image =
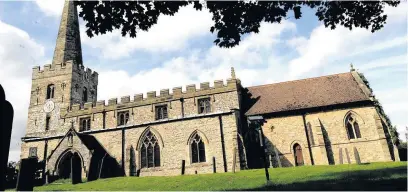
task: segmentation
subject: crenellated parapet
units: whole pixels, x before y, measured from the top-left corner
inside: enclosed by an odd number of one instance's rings
[[[74,67],[75,66],[72,61],[68,61],[64,63],[45,64],[42,70],[40,66],[36,66],[32,68],[32,78],[33,80],[38,79],[52,77],[60,75],[66,75],[71,74]]]
[[[95,71],[93,71],[89,68],[85,68],[84,65],[80,64],[78,65],[74,65],[73,68],[73,72],[77,75],[81,77],[83,77],[83,79],[88,80],[95,83],[96,85],[98,82],[98,73]]]
[[[53,77],[60,75],[69,75],[75,72],[80,76],[84,76],[96,84],[97,84],[98,80],[98,73],[88,68],[85,69],[83,65],[82,64],[76,65],[78,64],[74,64],[72,60],[62,63],[58,63],[48,64],[44,65],[42,70],[40,66],[36,66],[32,68],[32,80],[44,78]]]
[[[107,103],[103,100],[98,101],[95,103],[86,103],[83,106],[75,104],[69,109],[63,109],[61,112],[61,117],[64,118],[72,117],[106,111],[113,111],[119,109],[130,108],[147,105],[157,104],[167,102],[175,101],[179,101],[182,99],[194,98],[204,96],[210,96],[235,91],[239,88],[238,84],[239,80],[230,78],[231,79],[227,79],[227,83],[225,85],[223,80],[218,80],[214,81],[214,86],[210,86],[209,82],[200,83],[198,88],[195,84],[187,85],[185,91],[183,91],[182,87],[176,87],[172,88],[172,92],[168,89],[161,89],[159,94],[155,91],[148,91],[145,98],[142,93],[133,95],[133,100],[131,100],[131,96],[122,96],[118,104],[118,98],[113,98],[109,99]]]

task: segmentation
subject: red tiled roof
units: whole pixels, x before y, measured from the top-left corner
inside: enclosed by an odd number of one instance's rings
[[[264,85],[248,87],[248,91],[251,95],[251,99],[259,99],[249,109],[245,114],[248,115],[253,115],[287,111],[317,107],[361,101],[366,101],[370,100],[368,96],[366,96],[359,86],[350,72],[344,73],[332,75],[285,82]]]

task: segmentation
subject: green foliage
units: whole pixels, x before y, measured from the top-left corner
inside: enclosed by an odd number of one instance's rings
[[[192,4],[196,10],[202,10],[205,6],[212,15],[212,19],[215,23],[209,29],[211,33],[217,33],[214,43],[221,47],[232,47],[238,45],[241,40],[241,36],[252,32],[258,33],[261,22],[274,23],[278,23],[287,18],[288,14],[293,13],[295,19],[300,19],[302,15],[302,8],[308,7],[314,9],[316,15],[318,20],[331,29],[335,29],[338,25],[343,26],[349,29],[358,28],[362,28],[371,29],[371,33],[377,31],[383,27],[386,22],[387,16],[383,14],[385,6],[397,6],[401,1],[378,1],[374,2],[358,1],[251,1],[229,1],[225,2],[217,1],[206,1],[202,3],[198,1],[185,0],[168,2],[160,1],[77,1],[78,5],[82,8],[79,15],[86,23],[86,32],[89,37],[110,32],[114,29],[120,29],[123,36],[128,35],[135,38],[138,30],[147,31],[156,23],[160,15],[173,15],[178,12],[180,8]]]
[[[18,173],[18,171],[16,167],[17,163],[12,161],[7,164],[7,165],[5,182],[6,186],[4,187],[9,188],[14,188],[16,185]]]
[[[399,137],[399,135],[396,126],[393,126],[390,119],[383,109],[383,108],[380,102],[377,100],[373,94],[374,100],[374,104],[378,113],[384,118],[386,122],[385,122],[389,127],[390,135],[394,144],[398,146],[400,142]],[[373,92],[373,91],[369,84],[368,80],[365,77],[363,73],[358,73],[360,77],[363,81],[370,91],[372,94]]]
[[[265,186],[265,177],[263,169],[250,170],[240,171],[236,173],[224,173],[162,177],[119,177],[107,179],[102,179],[90,182],[75,185],[67,184],[54,185],[50,184],[46,186],[36,187],[35,190],[78,190],[93,191],[97,190],[132,191],[144,191],[148,190],[157,191],[211,191],[234,190],[335,190],[406,190],[407,186],[406,181],[407,177],[406,162],[388,162],[384,163],[374,163],[363,165],[349,164],[351,165],[311,166],[280,168],[273,168],[269,169],[272,185]]]

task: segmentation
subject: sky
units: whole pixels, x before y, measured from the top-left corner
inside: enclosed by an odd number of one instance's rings
[[[122,37],[118,31],[90,38],[85,35],[85,23],[80,19],[81,36],[84,65],[99,73],[98,100],[107,100],[111,98],[142,93],[180,86],[205,82],[212,84],[214,80],[230,78],[230,69],[234,66],[237,77],[242,81],[243,87],[348,72],[352,63],[357,70],[365,75],[391,121],[397,127],[401,139],[405,140],[405,128],[408,124],[407,53],[408,46],[407,23],[408,4],[404,2],[397,7],[386,7],[385,12],[388,16],[387,24],[380,31],[373,33],[365,29],[356,28],[351,31],[340,26],[334,30],[326,28],[319,22],[311,9],[305,9],[300,20],[290,18],[279,24],[262,23],[259,33],[245,35],[239,46],[228,49],[217,47],[213,42],[216,36],[209,31],[213,23],[211,14],[206,10],[197,12],[190,6],[185,7],[173,16],[160,16],[157,23],[147,32],[139,32],[136,38]],[[25,133],[31,85],[31,77],[32,67],[51,63],[63,4],[61,0],[35,0],[31,1],[0,1],[0,83],[5,89],[6,97],[12,104],[15,111],[9,160],[19,160],[21,138]]]

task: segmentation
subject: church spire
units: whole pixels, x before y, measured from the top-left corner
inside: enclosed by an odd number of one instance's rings
[[[70,0],[65,0],[64,6],[63,10],[59,29],[52,63],[62,63],[72,59],[75,64],[82,64],[82,55],[80,35],[78,17],[77,13],[77,9],[74,1]]]

